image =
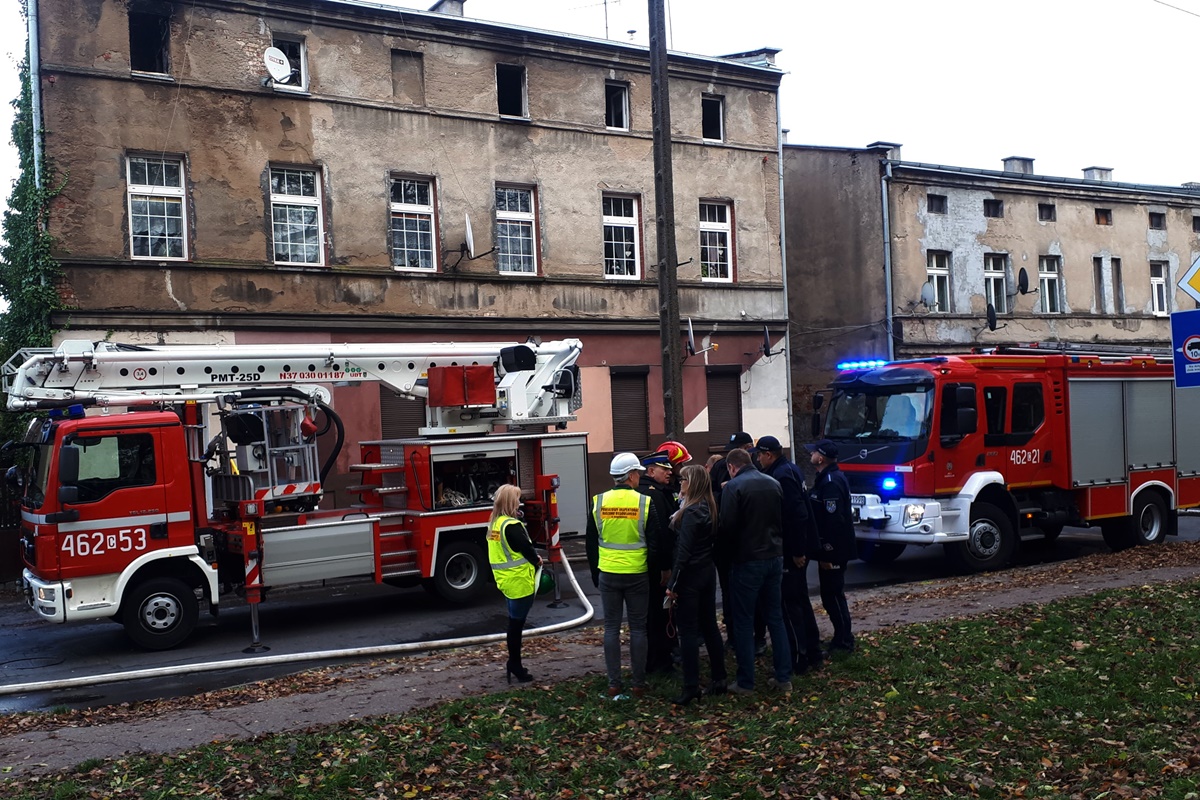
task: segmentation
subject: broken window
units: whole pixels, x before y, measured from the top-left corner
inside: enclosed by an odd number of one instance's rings
[[[272,45],[283,53],[287,59],[291,68],[290,76],[282,80],[275,81],[275,85],[282,88],[307,91],[308,87],[308,77],[306,61],[306,51],[303,38],[275,36]]]
[[[524,66],[501,64],[496,64],[496,71],[498,113],[502,116],[524,118],[528,117],[526,97],[526,71]]]
[[[702,137],[707,140],[720,141],[724,140],[723,119],[723,97],[704,95],[702,99]]]
[[[1112,210],[1105,208],[1095,208],[1095,220],[1097,225],[1104,225],[1109,226],[1113,224],[1112,217]]]
[[[1004,216],[1003,209],[1003,201],[995,199],[985,199],[983,202],[984,217],[1001,218]]]
[[[130,10],[129,17],[130,65],[132,70],[138,72],[165,74],[169,72],[169,15],[158,11]]]
[[[1056,206],[1052,203],[1038,203],[1038,217],[1039,221],[1045,222],[1056,221]]]
[[[1150,229],[1157,230],[1166,230],[1166,217],[1165,213],[1159,212],[1149,212],[1148,217],[1148,224]]]
[[[628,85],[623,83],[608,82],[605,87],[606,97],[606,127],[611,129],[626,130],[630,128],[629,118]]]
[[[947,214],[947,195],[929,193],[927,196],[927,204],[928,212],[932,214]]]

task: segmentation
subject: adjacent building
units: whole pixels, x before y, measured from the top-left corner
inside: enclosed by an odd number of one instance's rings
[[[864,148],[785,146],[786,249],[790,285],[805,287],[790,296],[798,403],[815,387],[823,386],[839,361],[867,358],[906,358],[994,345],[1052,342],[1162,348],[1170,345],[1169,313],[1198,305],[1176,285],[1200,254],[1200,183],[1173,187],[1115,182],[1110,168],[1087,167],[1080,179],[1037,175],[1032,158],[1007,157],[998,171],[902,161],[899,145],[879,141]]]
[[[263,343],[583,338],[583,411],[574,428],[590,432],[592,488],[603,485],[612,451],[653,449],[663,438],[649,55],[644,47],[468,19],[462,3],[444,0],[429,11],[411,11],[351,0],[30,0],[46,154],[66,182],[48,221],[66,275],[63,290],[72,308],[53,321],[67,336],[128,341]],[[788,438],[786,364],[763,344],[782,341],[787,326],[781,238],[777,70],[772,49],[719,58],[672,53],[669,59],[680,311],[695,331],[698,349],[718,345],[684,363],[685,443],[701,458],[739,429]],[[371,385],[334,390],[351,441],[412,434],[420,408]]]

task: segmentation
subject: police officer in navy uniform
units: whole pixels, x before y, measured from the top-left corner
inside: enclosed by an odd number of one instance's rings
[[[833,626],[833,637],[828,648],[832,652],[852,652],[855,645],[850,616],[844,590],[844,578],[847,563],[856,553],[849,484],[837,464],[838,448],[834,442],[825,439],[805,446],[811,454],[810,460],[817,472],[810,498],[820,542],[819,577],[821,600]]]

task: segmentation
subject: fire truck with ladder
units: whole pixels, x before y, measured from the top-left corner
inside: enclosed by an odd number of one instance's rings
[[[869,562],[886,563],[898,557],[908,545],[943,545],[947,557],[962,571],[983,571],[1007,565],[1023,537],[1056,538],[1066,525],[1099,529],[1112,549],[1159,542],[1176,532],[1178,510],[1200,505],[1200,392],[1175,389],[1170,355],[1075,349],[1058,344],[1014,346],[964,355],[846,363],[831,384],[823,430],[815,413],[814,431],[838,444],[840,467],[849,481],[860,556]],[[826,393],[820,393],[814,404],[819,413]]]
[[[577,361],[582,344],[571,339],[535,344],[509,343],[151,346],[65,341],[58,348],[22,350],[3,367],[9,412],[38,411],[23,440],[5,445],[29,450],[28,467],[9,470],[9,483],[20,495],[23,584],[28,603],[40,617],[55,622],[113,617],[145,649],[168,649],[185,641],[204,607],[216,615],[223,594],[241,593],[250,607],[254,646],[259,646],[257,603],[274,587],[340,579],[365,579],[402,586],[421,584],[454,603],[469,602],[488,586],[490,575],[484,540],[495,489],[508,482],[523,487],[525,519],[536,544],[557,553],[560,477],[571,482],[561,512],[586,519],[586,435],[563,431],[581,404]],[[345,490],[355,502],[340,508],[321,507],[324,489],[344,442],[344,424],[331,405],[330,385],[352,385],[379,382],[402,395],[426,400],[426,419],[419,438],[363,442]]]

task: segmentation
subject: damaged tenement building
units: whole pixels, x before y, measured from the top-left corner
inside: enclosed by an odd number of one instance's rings
[[[784,145],[787,259],[790,285],[807,287],[790,295],[797,406],[813,389],[826,385],[839,361],[918,357],[1005,344],[1053,343],[1162,348],[1171,346],[1170,312],[1198,307],[1176,284],[1200,256],[1200,184],[1160,186],[1116,182],[1111,168],[1087,167],[1078,178],[1037,175],[1032,157],[1008,157],[992,170],[903,161],[898,144],[876,142],[862,149]],[[995,329],[989,323],[988,306],[994,311]]]
[[[174,343],[270,343],[582,340],[583,409],[571,429],[589,432],[591,488],[604,485],[611,452],[653,450],[663,439],[663,396],[660,348],[649,54],[646,47],[470,19],[461,1],[413,11],[345,0],[30,0],[46,154],[66,182],[48,221],[65,274],[64,292],[71,308],[53,320],[61,338]],[[700,461],[738,429],[788,438],[786,361],[763,351],[787,335],[781,245],[778,90],[782,73],[767,50],[724,57],[669,54],[680,314],[694,327],[697,349],[719,344],[683,365],[685,442]],[[334,388],[348,442],[412,434],[421,412],[375,384]],[[273,78],[263,59],[270,47],[284,54]]]

